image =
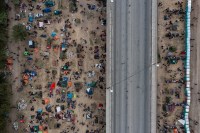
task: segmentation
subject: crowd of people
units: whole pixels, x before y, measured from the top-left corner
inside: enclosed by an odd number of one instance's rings
[[[9,48],[10,58],[13,58],[13,65],[17,64],[20,69],[13,68],[13,72],[19,74],[18,76],[13,78],[13,91],[19,93],[17,99],[18,103],[17,107],[18,111],[16,118],[13,124],[14,130],[20,130],[20,132],[32,132],[45,133],[50,132],[73,133],[101,133],[105,132],[105,99],[106,85],[105,81],[106,53],[106,10],[105,3],[97,0],[81,0],[57,1],[55,2],[50,0],[41,2],[33,1],[21,1],[19,12],[15,14],[15,18],[11,18],[14,22],[12,23],[19,23],[24,25],[28,33],[28,38],[24,41]]]
[[[159,132],[167,133],[170,132],[184,132],[184,120],[184,108],[186,105],[185,86],[186,88],[185,69],[185,62],[186,54],[184,38],[185,36],[184,26],[185,12],[186,7],[185,6],[186,3],[182,1],[163,1],[158,3],[158,61],[159,65],[158,70],[158,94],[157,99],[158,99],[157,130]]]

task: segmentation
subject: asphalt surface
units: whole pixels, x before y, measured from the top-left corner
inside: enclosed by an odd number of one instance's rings
[[[152,46],[151,41],[152,12],[151,5],[152,0],[114,0],[113,4],[112,21],[113,32],[112,53],[112,58],[113,60],[111,64],[112,74],[111,82],[113,90],[112,94],[111,105],[111,129],[112,133],[150,133],[151,127],[151,110],[150,106],[151,102],[150,98],[151,92],[151,69],[152,65],[151,56],[151,50]]]

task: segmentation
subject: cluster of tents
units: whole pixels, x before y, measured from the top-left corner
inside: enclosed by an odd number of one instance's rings
[[[23,82],[26,86],[28,83],[30,79],[31,81],[33,77],[37,76],[37,75],[36,71],[26,69],[23,73],[22,80],[23,78]]]
[[[186,72],[186,87],[185,92],[186,90],[187,103],[185,107],[184,108],[184,118],[185,122],[184,126],[186,131],[186,133],[190,133],[189,118],[190,101],[191,97],[190,86],[190,20],[191,4],[191,0],[187,0],[186,9],[186,28],[185,26],[186,33],[185,31],[186,35],[186,60],[185,64]]]

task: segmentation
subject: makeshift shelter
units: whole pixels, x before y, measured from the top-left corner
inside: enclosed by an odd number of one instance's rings
[[[58,114],[61,110],[61,107],[59,106],[56,107],[56,111]]]
[[[55,10],[54,13],[54,15],[58,15],[62,14],[62,11],[60,10]]]
[[[53,88],[54,90],[56,85],[55,82],[53,82],[50,87],[51,91]]]
[[[50,103],[50,99],[48,98],[44,98],[42,101],[43,104],[49,104]]]
[[[54,40],[58,40],[60,38],[57,36],[58,35],[54,36]]]
[[[37,110],[38,115],[39,114],[42,114],[43,110],[41,108]]]
[[[33,127],[34,131],[34,132],[38,132],[39,130],[39,126],[35,126]]]
[[[88,95],[92,95],[94,90],[92,89],[94,88],[88,88],[87,87],[86,92]]]
[[[25,51],[24,54],[26,56],[31,54],[27,51]]]
[[[69,92],[67,94],[67,98],[72,99],[73,97],[73,93]]]
[[[49,103],[48,106],[47,104],[45,108],[47,112],[51,112],[51,107],[52,107]]]
[[[45,6],[49,7],[53,7],[55,4],[56,3],[50,0],[49,0],[45,2]]]
[[[61,50],[64,51],[66,50],[66,45],[67,44],[63,43],[61,45]]]
[[[51,35],[53,37],[57,36],[56,35],[56,32],[52,32]]]
[[[30,48],[35,48],[35,42],[31,40],[30,39],[28,43],[29,47]]]
[[[63,87],[67,87],[68,83],[68,77],[63,77],[63,80],[61,86]]]
[[[68,87],[71,87],[72,86],[72,82],[70,80],[68,83]]]
[[[34,18],[33,14],[31,13],[29,13],[28,17],[28,21],[31,22],[33,22]]]
[[[96,82],[92,81],[93,82],[88,82],[87,85],[89,87],[95,88],[96,86]]]
[[[50,8],[46,8],[42,10],[44,12],[42,13],[47,13],[51,12],[51,9]]]
[[[44,27],[44,23],[43,22],[39,22],[39,24],[38,22],[39,28],[43,28]]]

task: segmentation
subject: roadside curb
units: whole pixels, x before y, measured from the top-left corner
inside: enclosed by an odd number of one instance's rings
[[[154,64],[157,64],[157,0],[152,0],[152,85],[151,89],[152,87],[151,94],[151,133],[156,133],[157,129],[156,123],[157,119],[157,89],[157,65]]]

